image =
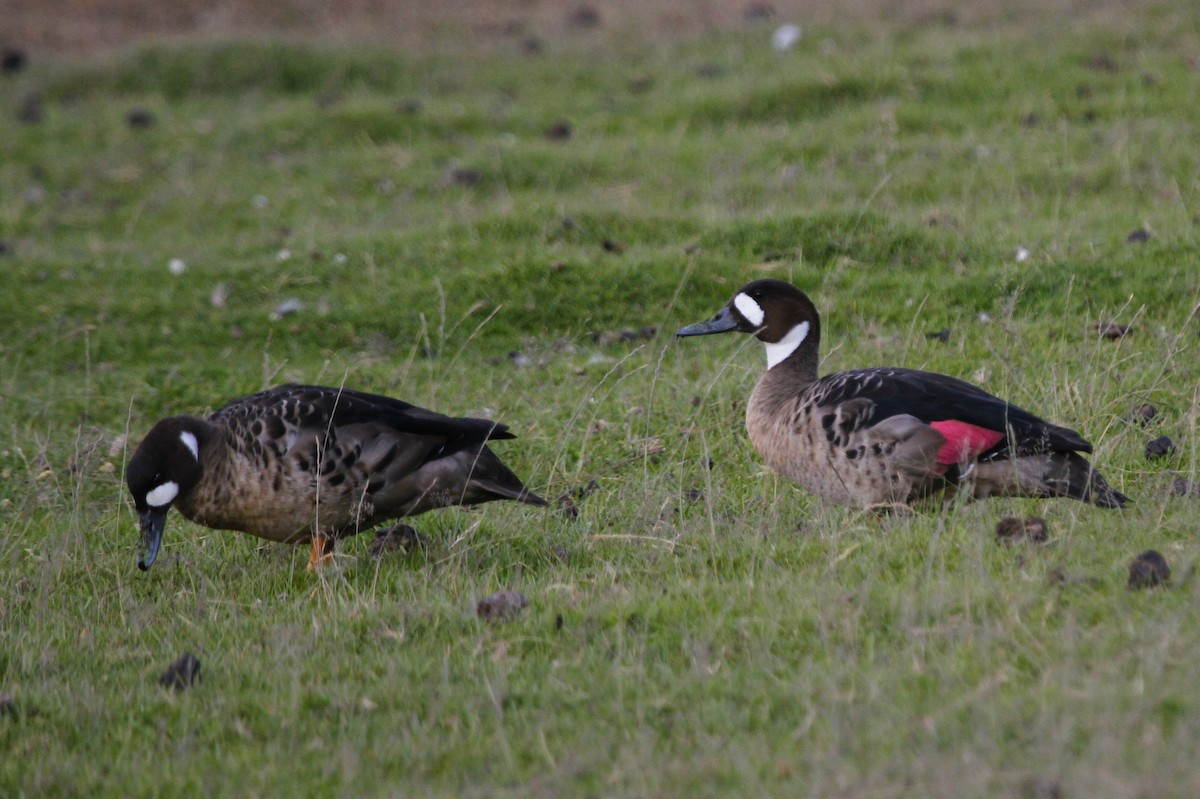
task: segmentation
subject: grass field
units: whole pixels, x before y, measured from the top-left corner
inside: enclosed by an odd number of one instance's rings
[[[1180,797],[1200,795],[1200,614],[1192,568],[1200,551],[1200,498],[1168,495],[1175,472],[1197,481],[1200,290],[1200,13],[1180,3],[1087,23],[924,24],[816,26],[787,54],[770,49],[770,24],[677,38],[561,37],[529,53],[518,39],[476,52],[399,53],[375,47],[257,40],[152,44],[72,61],[39,61],[0,82],[0,796],[381,796]],[[211,410],[228,400],[283,381],[341,384],[395,395],[452,414],[491,415],[521,436],[495,448],[534,489],[551,498],[578,491],[580,517],[503,503],[418,517],[425,548],[373,560],[367,535],[343,543],[335,566],[319,578],[304,572],[306,553],[170,518],[158,566],[136,570],[137,524],[122,481],[125,457],[158,417]],[[788,278],[810,292],[825,316],[826,370],[895,363],[958,375],[1085,434],[1106,477],[1137,504],[1119,513],[1064,501],[999,500],[885,520],[824,504],[765,470],[741,426],[745,399],[764,364],[758,344],[738,338],[671,340],[674,329],[713,314],[744,280]],[[1147,547],[1164,553],[1175,573],[1168,589],[1128,591],[1127,564]],[[1051,541],[998,546],[995,523],[1006,514],[1045,516]],[[530,605],[508,624],[478,619],[476,601],[503,588],[524,592]],[[201,682],[182,692],[160,689],[157,677],[185,650],[201,659]],[[1160,434],[1173,438],[1177,454],[1150,463],[1143,448]],[[1149,401],[1160,413],[1145,429],[1127,415]],[[1107,321],[1132,327],[1117,341],[1096,333]]]

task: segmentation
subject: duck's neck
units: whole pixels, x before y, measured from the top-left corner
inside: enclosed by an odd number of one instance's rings
[[[774,416],[779,409],[797,402],[803,392],[817,380],[818,359],[817,348],[813,342],[806,342],[770,366],[760,379],[752,395],[750,403],[755,413],[762,414],[769,418]]]
[[[765,343],[768,373],[788,373],[792,379],[809,383],[817,379],[819,333],[807,320],[796,325],[779,341]]]

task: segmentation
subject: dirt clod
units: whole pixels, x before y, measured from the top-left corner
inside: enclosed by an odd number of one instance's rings
[[[405,524],[397,524],[391,527],[380,530],[372,541],[368,548],[370,555],[378,559],[390,552],[408,552],[415,548],[423,548],[426,540],[410,526]]]
[[[0,72],[7,74],[14,74],[21,71],[26,67],[28,60],[26,53],[21,50],[13,48],[6,48],[0,55]]]
[[[1101,337],[1110,340],[1117,340],[1122,338],[1128,334],[1131,330],[1130,326],[1109,321],[1105,322],[1097,322],[1095,328]]]
[[[1028,799],[1060,799],[1063,795],[1061,786],[1057,780],[1044,776],[1035,776],[1027,779],[1024,785],[1023,795]]]
[[[1129,570],[1128,587],[1133,590],[1151,588],[1169,584],[1170,580],[1170,567],[1162,554],[1154,550],[1148,550],[1138,555],[1130,565]]]
[[[951,328],[947,327],[944,327],[938,330],[927,332],[925,335],[926,339],[945,343],[949,341],[951,336]]]
[[[503,590],[482,599],[477,603],[476,612],[479,617],[487,621],[502,622],[514,619],[528,604],[528,600],[526,596],[518,592],[510,590]]]
[[[43,121],[44,115],[44,103],[42,94],[38,91],[34,90],[26,93],[19,102],[16,112],[17,118],[22,122],[29,124],[37,124]]]
[[[1039,544],[1044,543],[1048,540],[1047,527],[1045,520],[1041,517],[1035,516],[1028,516],[1023,519],[1019,517],[1004,517],[997,523],[995,531],[997,542],[1004,545],[1010,546],[1022,540],[1028,540]]]
[[[592,29],[600,26],[602,22],[601,14],[594,8],[588,5],[582,5],[570,12],[568,16],[568,22],[571,26],[582,29]]]
[[[1127,415],[1126,419],[1137,424],[1144,426],[1148,425],[1158,414],[1157,408],[1153,404],[1143,403],[1135,406]]]
[[[183,654],[178,660],[171,664],[165,672],[160,676],[158,681],[161,686],[173,690],[180,691],[189,687],[200,678],[200,660],[193,654],[189,652]]]
[[[546,139],[552,141],[565,141],[570,139],[573,134],[573,128],[570,122],[564,120],[560,120],[555,122],[546,129],[545,134]]]
[[[1176,450],[1175,446],[1169,437],[1163,435],[1147,443],[1145,449],[1145,456],[1147,460],[1153,460],[1173,456]]]
[[[1200,498],[1200,483],[1194,483],[1179,473],[1174,473],[1173,480],[1167,491],[1168,496],[1187,496]]]
[[[149,110],[138,108],[130,110],[126,116],[127,123],[131,128],[138,129],[145,129],[154,126],[156,122],[156,117]]]

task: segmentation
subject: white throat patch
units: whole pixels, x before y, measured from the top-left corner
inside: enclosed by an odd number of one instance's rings
[[[177,496],[179,492],[179,487],[177,483],[170,481],[160,485],[146,494],[146,503],[152,507],[160,508],[170,504]]]
[[[198,461],[198,441],[195,435],[187,430],[180,433],[180,440],[188,449],[196,460]]]
[[[806,339],[810,329],[810,323],[805,321],[793,327],[778,343],[765,343],[767,358],[768,368],[772,368],[790,356],[800,345]]]
[[[735,297],[733,301],[735,307],[750,324],[757,328],[761,327],[764,321],[765,315],[760,305],[745,293],[738,293]]]

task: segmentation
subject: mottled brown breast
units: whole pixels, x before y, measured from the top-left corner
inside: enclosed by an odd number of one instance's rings
[[[776,376],[768,370],[753,391],[747,409],[746,426],[753,445],[772,468],[822,497],[838,503],[856,507],[907,502],[924,491],[925,484],[933,477],[937,448],[943,441],[939,433],[912,417],[900,416],[876,421],[871,400],[858,398],[828,405],[819,404],[822,386],[820,380],[799,391],[787,382],[785,373]]]

